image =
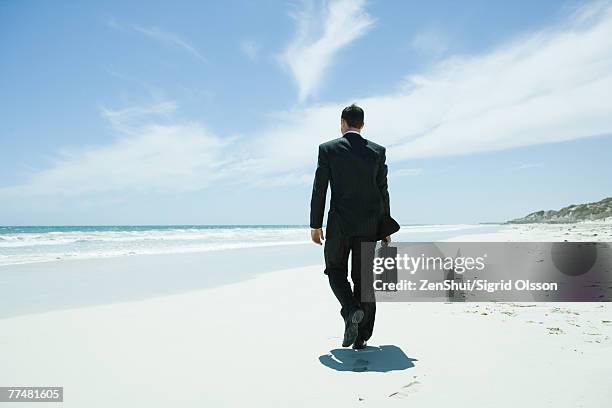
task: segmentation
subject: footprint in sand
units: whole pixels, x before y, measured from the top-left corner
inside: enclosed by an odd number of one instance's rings
[[[421,387],[421,383],[416,380],[414,380],[409,383],[408,384],[403,386],[400,391],[395,392],[389,395],[389,397],[394,398],[405,398],[409,396],[409,395],[419,391]]]
[[[364,359],[359,358],[354,361],[353,366],[353,371],[361,372],[363,371],[367,371],[368,367],[369,361]]]
[[[553,334],[557,335],[562,334],[564,333],[562,329],[557,327],[548,327],[549,334]]]

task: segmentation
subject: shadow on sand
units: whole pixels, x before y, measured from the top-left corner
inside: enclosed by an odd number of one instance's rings
[[[354,350],[350,348],[335,349],[331,350],[329,354],[321,355],[318,360],[324,365],[332,369],[339,371],[368,372],[386,372],[399,370],[403,370],[414,367],[413,361],[418,361],[417,359],[409,358],[399,347],[392,345],[383,345],[379,346],[368,346],[362,350]]]

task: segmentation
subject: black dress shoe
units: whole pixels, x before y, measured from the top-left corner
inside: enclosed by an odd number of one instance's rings
[[[358,325],[362,320],[364,316],[364,312],[360,309],[356,309],[348,315],[345,321],[345,329],[343,341],[342,346],[347,347],[351,346],[355,341],[357,337],[358,333]]]
[[[352,348],[356,350],[360,350],[366,348],[367,344],[367,342],[363,339],[359,337],[355,340],[355,341]]]

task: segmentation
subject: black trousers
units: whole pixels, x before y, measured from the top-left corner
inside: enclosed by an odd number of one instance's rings
[[[341,315],[345,320],[349,313],[360,307],[364,312],[364,317],[359,326],[358,337],[367,340],[371,337],[374,325],[376,309],[374,294],[372,265],[374,256],[375,238],[361,237],[345,237],[340,234],[335,234],[327,237],[324,250],[326,267],[325,272],[328,276],[331,288],[341,305]],[[348,265],[349,253],[351,257],[351,279],[353,283],[353,289],[348,281]],[[362,264],[365,269],[362,270]]]

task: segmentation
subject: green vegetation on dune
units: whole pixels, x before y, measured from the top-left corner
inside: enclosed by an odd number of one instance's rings
[[[524,217],[515,219],[507,222],[516,224],[531,223],[566,223],[586,221],[605,221],[612,218],[612,197],[608,197],[598,202],[566,206],[558,211],[552,210],[545,211],[543,210],[531,213]]]

